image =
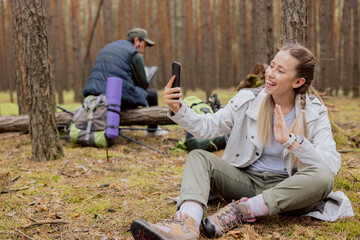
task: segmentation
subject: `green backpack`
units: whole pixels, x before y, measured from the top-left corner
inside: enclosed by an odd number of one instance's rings
[[[74,116],[72,121],[70,125],[70,139],[75,143],[80,144],[84,146],[90,146],[106,148],[109,144],[109,142],[105,135],[106,127],[106,116],[108,103],[104,94],[97,96],[93,96],[91,95],[85,98],[84,103],[75,110]]]
[[[177,147],[185,149],[190,152],[195,149],[203,149],[211,152],[220,150],[225,148],[229,135],[221,136],[210,139],[200,139],[196,138],[192,135],[190,133],[186,132],[185,140],[179,141],[178,140]],[[213,97],[214,100],[212,101],[210,96],[207,100],[207,102],[202,101],[201,99],[195,96],[190,96],[186,97],[183,101],[187,105],[196,112],[200,114],[205,114],[209,113],[212,114],[220,108],[221,106],[216,94],[214,94]]]

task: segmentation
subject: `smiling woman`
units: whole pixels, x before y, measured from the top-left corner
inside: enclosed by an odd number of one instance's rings
[[[204,232],[208,237],[219,237],[240,224],[254,222],[259,217],[281,213],[300,215],[312,212],[320,205],[324,208],[320,210],[321,214],[311,215],[324,220],[333,220],[341,216],[353,216],[351,205],[345,195],[339,193],[335,196],[332,193],[334,177],[339,170],[341,160],[333,138],[326,108],[318,99],[306,93],[313,79],[315,66],[313,54],[303,46],[292,44],[283,47],[272,60],[265,74],[266,85],[255,89],[243,89],[222,109],[214,114],[197,114],[180,100],[173,100],[181,95],[178,88],[171,88],[174,78],[173,76],[165,87],[164,96],[165,102],[170,108],[169,117],[197,138],[210,138],[231,133],[222,158],[202,150],[194,150],[189,153],[184,169],[181,190],[174,221],[165,223],[153,224],[143,220],[134,220],[131,225],[131,230],[135,239],[198,239],[200,235],[200,222],[203,226]],[[207,205],[210,191],[217,193],[228,202],[233,202],[203,220],[204,210]],[[327,204],[317,204],[327,198],[340,196],[347,211],[340,211],[335,218]]]

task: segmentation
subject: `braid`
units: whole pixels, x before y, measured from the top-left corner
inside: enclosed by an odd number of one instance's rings
[[[306,110],[306,94],[304,93],[302,94],[301,95],[301,99],[300,104],[301,110]]]

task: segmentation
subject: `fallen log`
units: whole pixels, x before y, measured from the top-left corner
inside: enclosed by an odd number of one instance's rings
[[[168,125],[175,124],[172,120],[167,117],[168,107],[149,107],[147,108],[129,109],[125,110],[121,110],[120,117],[120,125],[124,126],[135,125],[150,125],[148,124],[157,125]],[[29,119],[28,115],[21,115],[19,116],[0,116],[0,133],[9,132],[24,132],[28,131],[29,125]],[[72,114],[64,112],[60,112],[55,114],[57,125],[69,125],[72,119]]]

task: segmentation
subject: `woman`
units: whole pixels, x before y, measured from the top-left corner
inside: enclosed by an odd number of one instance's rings
[[[244,222],[254,222],[257,217],[282,213],[303,214],[309,212],[318,202],[327,197],[333,188],[333,179],[340,167],[341,159],[333,139],[326,107],[316,98],[306,93],[314,77],[315,61],[313,54],[305,47],[295,44],[291,44],[283,47],[276,55],[267,69],[265,86],[255,89],[241,90],[225,107],[214,114],[198,115],[179,100],[172,99],[180,96],[179,88],[170,88],[174,80],[174,76],[165,87],[164,98],[170,109],[169,117],[197,138],[212,138],[230,133],[230,137],[222,159],[211,153],[201,150],[195,150],[189,153],[184,169],[180,198],[178,202],[174,221],[157,224],[151,224],[143,220],[135,220],[130,227],[135,239],[199,239],[199,225],[202,223],[205,233],[209,237],[218,237]],[[202,219],[207,203],[210,190],[217,193],[230,203],[210,217]]]

